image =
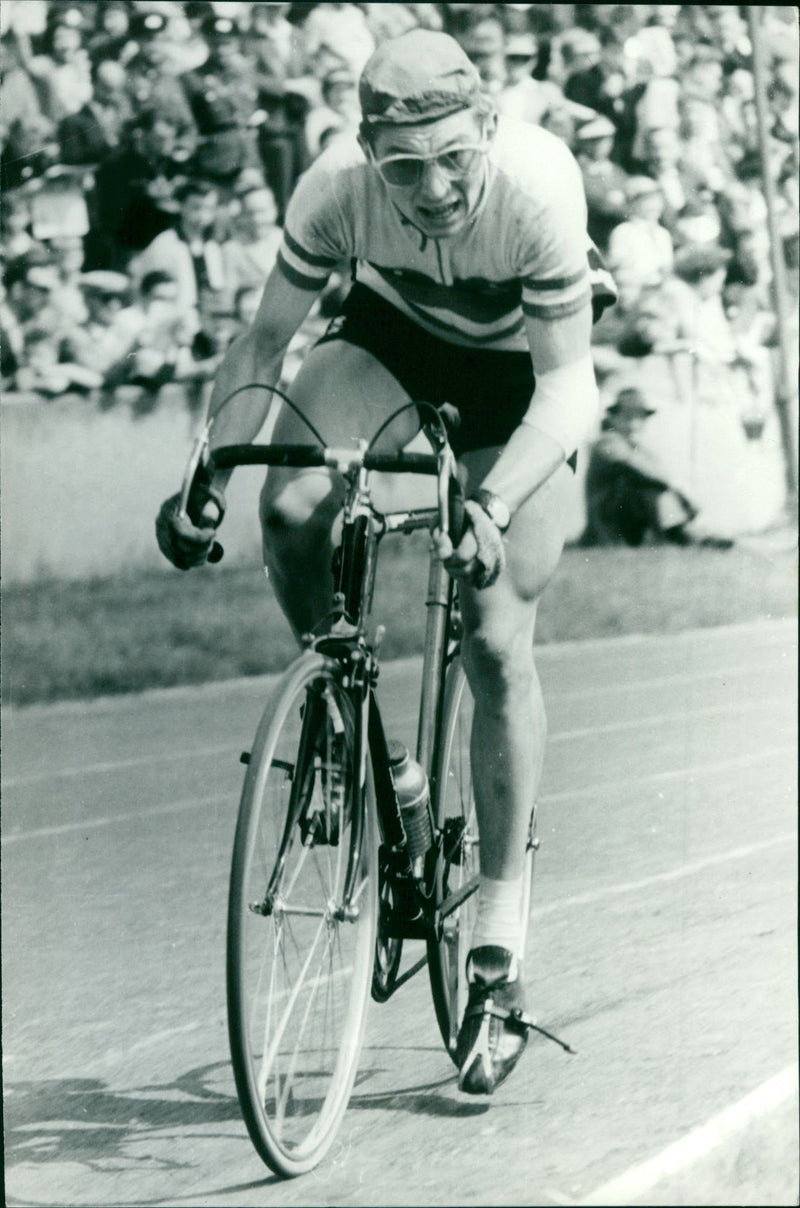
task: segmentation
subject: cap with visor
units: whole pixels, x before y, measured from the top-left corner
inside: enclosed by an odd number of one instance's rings
[[[365,132],[378,126],[416,124],[438,120],[454,113],[472,108],[483,97],[480,76],[459,44],[447,34],[425,29],[414,29],[380,44],[365,65],[359,83],[359,97],[362,115],[362,128]]]

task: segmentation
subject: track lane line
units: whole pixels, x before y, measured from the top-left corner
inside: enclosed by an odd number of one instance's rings
[[[677,1175],[724,1144],[752,1122],[774,1110],[798,1094],[798,1070],[796,1065],[789,1065],[753,1091],[684,1136],[653,1157],[631,1168],[597,1188],[585,1197],[570,1201],[560,1197],[558,1202],[579,1205],[625,1205],[637,1200],[664,1180]]]
[[[735,860],[745,859],[771,848],[797,840],[797,831],[788,832],[751,844],[709,856],[661,873],[657,873],[631,882],[622,883],[551,901],[541,906],[534,906],[531,913],[532,919],[539,919],[569,908],[595,904],[603,899],[651,888],[655,885],[674,882]]]
[[[78,821],[5,834],[0,841],[5,846],[25,840],[42,838],[97,829],[120,823],[183,812],[206,805],[219,804],[227,800],[235,801],[239,794],[221,792],[204,796],[196,796],[157,806],[121,813],[116,815]]]
[[[687,722],[705,717],[732,717],[763,710],[786,703],[783,696],[770,695],[756,698],[751,697],[746,702],[707,706],[693,710],[639,717],[626,721],[553,732],[548,738],[548,745],[596,735],[600,736],[648,727]],[[95,763],[3,777],[2,784],[5,789],[45,782],[52,779],[80,777],[114,771],[201,758],[226,756],[242,749],[242,743],[231,743],[214,747],[204,746],[200,748],[131,757],[126,759],[99,761]],[[409,726],[417,721],[416,713],[392,718],[394,727]]]
[[[562,802],[587,796],[597,796],[602,793],[614,793],[649,784],[664,783],[682,779],[690,781],[695,777],[723,773],[731,769],[742,769],[756,765],[766,760],[787,755],[794,756],[797,748],[796,742],[762,750],[742,756],[732,756],[727,759],[657,772],[641,777],[604,781],[595,781],[580,788],[566,789],[544,794],[539,798],[539,804]]]
[[[580,788],[563,790],[543,795],[540,799],[541,805],[634,788],[650,784],[663,783],[682,778],[688,779],[756,765],[764,761],[795,752],[796,743],[762,750],[749,755],[676,769],[672,769],[633,779],[594,782]],[[189,798],[159,806],[92,819],[81,820],[2,835],[0,842],[4,845],[28,839],[45,837],[107,826],[122,822],[177,812],[228,799],[235,800],[239,793],[221,791],[217,794]]]

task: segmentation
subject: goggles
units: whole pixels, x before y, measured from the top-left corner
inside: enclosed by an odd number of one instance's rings
[[[423,156],[407,154],[396,154],[377,159],[371,156],[371,161],[386,183],[391,186],[408,187],[417,185],[422,179],[427,164],[435,164],[437,170],[449,179],[463,178],[471,174],[481,157],[485,155],[488,148],[486,143],[455,146],[435,155]]]

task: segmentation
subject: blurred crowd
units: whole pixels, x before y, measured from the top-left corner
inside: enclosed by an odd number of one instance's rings
[[[777,337],[752,52],[745,9],[734,5],[269,3],[226,0],[3,0],[1,37],[3,103],[0,121],[2,379],[6,388],[50,396],[134,386],[153,399],[166,382],[179,381],[197,398],[231,339],[250,321],[276,255],[286,208],[297,178],[330,141],[356,128],[358,74],[377,42],[419,24],[455,35],[478,68],[501,113],[546,127],[569,143],[584,175],[591,236],[617,281],[620,299],[595,328],[595,361],[601,383],[656,352],[668,355],[689,349],[696,365],[733,373],[756,410],[770,406]],[[795,6],[760,7],[767,64],[767,160],[776,191],[782,255],[796,300],[798,259],[798,26]],[[290,375],[314,330],[348,289],[348,267],[342,265],[292,351],[285,371]]]

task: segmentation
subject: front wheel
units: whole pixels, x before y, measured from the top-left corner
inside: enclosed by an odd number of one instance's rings
[[[372,976],[378,896],[377,850],[371,767],[366,757],[366,783],[360,787],[355,755],[355,721],[351,699],[342,686],[340,665],[316,653],[306,653],[284,674],[257,732],[244,785],[234,846],[229,897],[227,978],[229,1036],[237,1092],[251,1139],[263,1160],[277,1173],[287,1178],[310,1170],[325,1156],[346,1109],[357,1069]]]

